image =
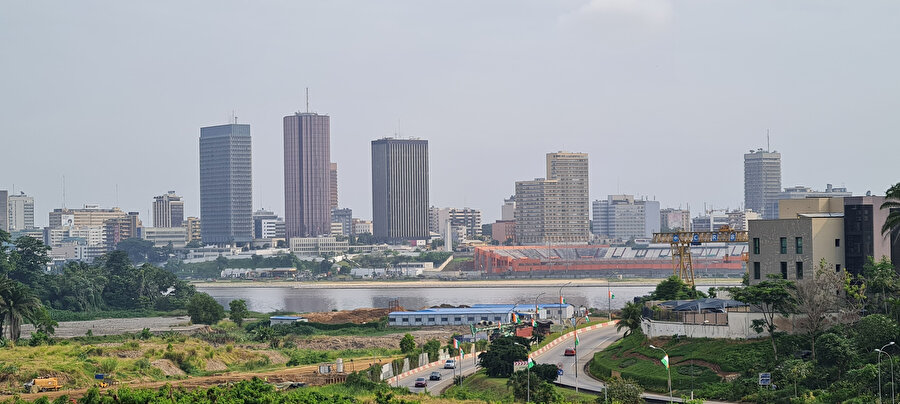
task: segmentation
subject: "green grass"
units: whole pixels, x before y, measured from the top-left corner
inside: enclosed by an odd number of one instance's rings
[[[690,369],[692,359],[718,365],[723,372],[752,373],[759,371],[770,361],[771,349],[766,340],[742,341],[730,340],[674,338],[656,338],[652,342],[669,352],[673,389],[685,391],[690,390],[692,381],[695,390],[706,384],[722,382],[722,378],[708,367],[694,363],[693,379]],[[593,375],[602,379],[609,378],[613,371],[620,373],[623,378],[633,379],[649,390],[660,392],[667,392],[667,373],[665,368],[659,361],[664,354],[660,351],[649,347],[650,342],[638,331],[616,342],[602,351],[595,354],[589,368]],[[634,352],[644,357],[625,356]]]
[[[507,388],[506,384],[508,379],[504,378],[496,378],[488,377],[482,370],[465,378],[460,386],[452,386],[446,390],[442,396],[459,400],[475,400],[489,402],[495,402],[510,403],[514,402],[513,394],[511,388]],[[593,395],[585,393],[577,393],[573,390],[554,386],[555,390],[563,397],[563,402],[574,403],[595,402],[597,397]]]
[[[50,314],[53,319],[58,322],[69,321],[85,321],[101,319],[124,318],[162,317],[170,317],[187,315],[186,310],[163,311],[147,310],[108,310],[85,312],[76,312],[64,310],[49,309]]]

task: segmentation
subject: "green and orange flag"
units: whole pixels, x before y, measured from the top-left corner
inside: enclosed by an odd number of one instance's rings
[[[661,363],[667,368],[665,369],[669,369],[669,358],[667,354],[661,359]]]

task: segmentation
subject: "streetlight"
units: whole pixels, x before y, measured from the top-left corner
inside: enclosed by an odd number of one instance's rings
[[[529,348],[522,344],[514,342],[515,345],[521,346],[526,349],[526,367],[527,389],[527,394],[526,403],[530,403],[530,353],[528,353]]]
[[[670,367],[668,363],[668,359],[665,365],[666,365],[668,381],[668,384],[670,396],[670,403],[674,402],[672,394],[672,385],[671,380]],[[667,352],[662,348],[656,347],[652,344],[648,346],[652,349],[655,349],[660,350],[664,352],[666,358],[668,358],[668,356]]]
[[[558,317],[559,321],[566,327],[562,320],[562,307],[563,301],[561,292],[563,288],[571,284],[572,282],[570,281],[564,285],[559,288],[559,300]]]
[[[538,299],[545,294],[547,293],[543,292],[542,292],[535,297],[534,301],[535,313],[533,319],[537,320],[539,309],[537,303]]]
[[[875,352],[878,352],[878,366],[879,388],[879,401],[878,399],[879,404],[882,403],[882,382],[880,369],[881,357],[881,353],[888,354],[883,350],[887,347],[896,344],[892,341],[886,344],[880,349],[876,349]],[[891,366],[892,372],[892,400],[894,399],[893,390],[893,369]],[[892,367],[892,362],[891,365]]]

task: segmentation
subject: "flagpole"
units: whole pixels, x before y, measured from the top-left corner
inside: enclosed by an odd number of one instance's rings
[[[611,321],[611,298],[610,281],[608,277],[607,279],[608,293],[608,321]]]

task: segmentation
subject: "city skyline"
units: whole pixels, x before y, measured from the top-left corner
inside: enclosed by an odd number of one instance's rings
[[[597,158],[590,176],[591,201],[613,193],[660,200],[662,206],[739,208],[743,203],[741,153],[765,146],[765,129],[771,129],[772,148],[782,153],[783,186],[819,186],[827,181],[860,194],[881,194],[894,180],[886,162],[900,141],[891,131],[900,121],[892,112],[900,102],[893,74],[900,61],[877,44],[900,39],[900,29],[891,20],[900,5],[874,2],[866,7],[808,2],[788,4],[722,4],[712,7],[667,1],[606,3],[584,1],[552,4],[500,2],[482,5],[475,19],[458,9],[425,4],[360,5],[353,13],[338,5],[271,5],[255,8],[258,18],[247,22],[249,30],[220,29],[248,10],[237,4],[215,4],[215,19],[198,19],[212,3],[187,4],[177,15],[136,12],[135,5],[119,4],[98,13],[71,3],[50,8],[15,2],[0,19],[0,36],[24,39],[0,44],[10,59],[32,62],[0,66],[5,98],[0,101],[0,124],[7,153],[0,188],[35,197],[35,225],[47,225],[45,212],[63,206],[63,174],[66,178],[66,207],[95,203],[139,212],[148,222],[152,196],[175,188],[186,199],[185,216],[199,216],[198,159],[194,142],[197,127],[230,122],[232,114],[254,126],[254,209],[267,208],[283,213],[282,159],[281,112],[299,109],[309,86],[311,111],[326,111],[336,120],[332,135],[343,140],[331,159],[340,166],[340,202],[359,217],[371,218],[368,141],[390,135],[427,137],[431,141],[432,204],[443,206],[467,206],[481,210],[487,223],[499,218],[502,200],[513,192],[521,173],[540,171],[541,163],[525,157],[562,149],[581,150]],[[855,141],[841,148],[839,158],[867,164],[837,165],[828,157],[849,133]],[[659,166],[676,167],[693,182],[677,181]],[[166,159],[167,164],[146,170],[148,155]],[[222,64],[221,54],[238,50],[246,56]],[[128,20],[129,28],[111,37],[105,31]],[[859,61],[852,64],[833,63],[835,54]],[[313,32],[317,40],[297,44],[295,39]],[[53,31],[25,22],[43,20]],[[836,18],[859,30],[828,23]],[[109,48],[122,50],[111,63]],[[551,56],[528,63],[537,52]],[[53,157],[36,165],[39,154]],[[299,52],[279,51],[293,45]],[[65,75],[55,68],[66,64]],[[388,27],[376,21],[395,21]]]

